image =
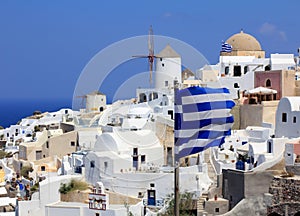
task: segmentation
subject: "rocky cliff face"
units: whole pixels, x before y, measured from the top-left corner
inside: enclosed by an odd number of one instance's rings
[[[285,177],[287,178],[276,176],[272,180],[269,192],[273,195],[272,200],[272,202],[270,206],[268,206],[268,214],[275,213],[279,214],[280,215],[293,215],[297,213],[297,212],[300,213],[300,176],[290,177]]]

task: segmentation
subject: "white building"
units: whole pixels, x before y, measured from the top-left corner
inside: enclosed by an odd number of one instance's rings
[[[280,137],[295,138],[300,137],[300,97],[285,97],[280,100],[276,113],[276,122],[275,135],[276,137]]]
[[[106,107],[106,95],[100,92],[96,91],[91,93],[90,93],[86,95],[86,112],[103,112]]]
[[[295,68],[294,54],[271,54],[270,58],[265,58],[265,52],[256,38],[242,31],[239,33],[235,34],[229,38],[226,42],[232,46],[232,52],[227,53],[223,52],[220,53],[219,62],[215,65],[207,65],[200,69],[196,73],[196,78],[200,79],[203,83],[201,84],[210,87],[225,87],[229,89],[233,98],[239,98],[241,92],[245,90],[250,90],[255,88],[254,75],[255,71],[263,71],[291,69]],[[218,79],[214,81],[210,76],[216,73],[218,70]],[[210,77],[208,80],[207,77]]]

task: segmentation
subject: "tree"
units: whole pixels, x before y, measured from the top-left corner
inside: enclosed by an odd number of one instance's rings
[[[23,177],[28,179],[29,177],[29,172],[32,172],[33,170],[31,166],[23,166],[21,169],[21,174]]]
[[[193,199],[194,193],[186,192],[184,193],[179,195],[180,202],[179,203],[179,207],[180,215],[182,216],[186,216],[195,215],[192,208],[193,206]],[[166,213],[162,213],[158,215],[160,216],[170,216],[174,215],[174,205],[175,203],[174,198],[174,194],[169,194],[171,195],[168,195],[166,199],[167,199],[168,206],[165,212]]]
[[[8,152],[8,153],[2,150],[0,150],[0,159],[7,158],[9,158],[13,156],[13,153],[12,152]]]

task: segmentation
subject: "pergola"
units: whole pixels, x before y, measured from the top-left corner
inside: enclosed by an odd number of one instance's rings
[[[261,103],[261,101],[269,101],[276,100],[276,97],[277,91],[273,89],[262,87],[258,87],[250,90],[248,90],[244,93],[248,98],[250,104],[250,98],[255,98],[257,99],[257,103]]]

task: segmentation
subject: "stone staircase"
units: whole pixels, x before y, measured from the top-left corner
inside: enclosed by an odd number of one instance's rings
[[[210,178],[213,182],[209,189],[213,187],[217,187],[217,175],[213,166],[211,162],[210,163],[210,159],[211,149],[207,149],[206,151],[205,149],[204,156],[204,160],[207,165],[209,179]]]
[[[204,160],[207,165],[208,175],[209,177],[213,182],[210,186],[208,191],[203,193],[202,194],[200,198],[198,199],[197,204],[197,216],[201,216],[204,215],[208,216],[209,214],[206,212],[205,211],[204,204],[206,200],[206,199],[210,198],[209,195],[209,193],[210,189],[218,187],[217,186],[217,175],[213,166],[210,161],[210,149],[208,149],[204,151]]]
[[[206,200],[208,197],[208,193],[203,193],[202,195],[197,202],[197,215],[202,215],[206,213],[204,208],[204,204]],[[198,214],[201,213],[203,214]]]

